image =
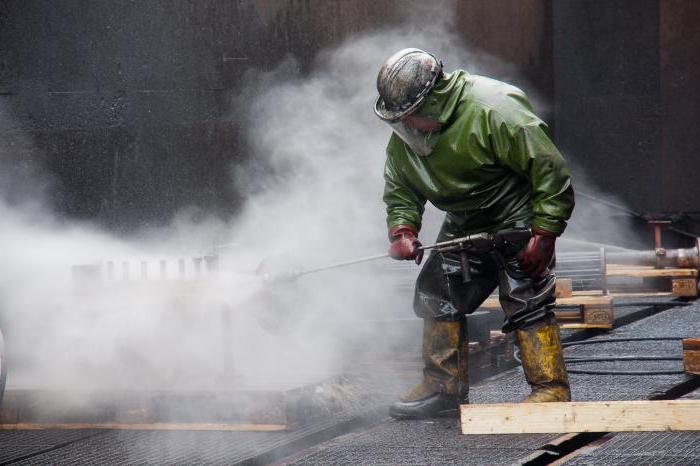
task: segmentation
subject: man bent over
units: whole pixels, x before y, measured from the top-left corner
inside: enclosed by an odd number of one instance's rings
[[[463,252],[431,252],[417,280],[414,301],[414,312],[424,319],[423,345],[424,381],[406,393],[389,409],[392,416],[399,419],[420,418],[456,413],[459,404],[468,402],[466,315],[475,311],[497,286],[506,317],[503,332],[516,331],[525,376],[533,391],[524,401],[570,401],[569,383],[562,353],[559,330],[553,316],[555,277],[551,269],[557,237],[563,232],[574,205],[574,195],[566,163],[548,136],[546,124],[534,114],[531,104],[522,91],[511,85],[460,70],[444,74],[441,62],[431,54],[418,49],[402,49],[383,64],[377,79],[378,96],[374,112],[394,130],[387,147],[384,197],[392,258],[421,261],[422,255],[418,234],[426,200],[447,213],[437,241],[444,241],[482,232],[531,231],[520,239],[499,241],[497,246]]]

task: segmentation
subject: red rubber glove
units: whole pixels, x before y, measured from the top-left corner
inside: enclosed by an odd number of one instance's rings
[[[556,234],[548,231],[533,227],[532,230],[532,236],[526,247],[519,252],[517,257],[522,267],[523,271],[533,278],[538,278],[542,277],[552,261],[555,251]]]
[[[389,237],[391,242],[388,252],[391,257],[398,260],[415,260],[416,264],[420,264],[423,257],[423,250],[420,250],[421,243],[417,238],[417,232],[415,228],[409,225],[399,225],[392,228],[389,233]]]

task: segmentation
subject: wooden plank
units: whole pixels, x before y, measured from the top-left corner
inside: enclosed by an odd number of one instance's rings
[[[577,291],[573,291],[572,294],[573,297],[578,296],[600,296],[604,294],[602,290],[581,290]]]
[[[700,400],[639,400],[635,401],[573,402],[482,404],[469,404],[461,406],[461,422],[463,434],[510,434],[543,433],[601,432],[646,431],[693,431],[700,430]]]
[[[490,309],[500,309],[501,307],[499,301],[497,297],[488,297],[481,305],[480,307]]]
[[[556,280],[555,296],[558,298],[571,297],[573,294],[573,283],[572,279],[568,278],[560,278]]]
[[[573,296],[569,298],[558,298],[555,304],[564,306],[571,305],[612,305],[613,301],[612,296],[606,295],[595,295],[591,296]]]
[[[558,320],[574,320],[578,322],[582,320],[582,314],[580,310],[556,310],[555,312]]]
[[[607,265],[606,276],[613,276],[646,277],[697,277],[699,272],[695,269],[686,269],[672,268],[658,269],[651,267],[631,267]]]
[[[227,424],[205,423],[6,423],[0,425],[0,431],[5,430],[34,430],[57,429],[63,430],[94,429],[131,430],[179,430],[202,431],[260,431],[264,432],[285,430],[289,427],[284,424]]]
[[[615,298],[643,298],[666,297],[673,297],[673,294],[670,292],[620,292],[622,293],[611,292],[611,296]]]
[[[566,329],[608,329],[612,328],[611,325],[605,324],[598,324],[576,323],[561,323],[559,328]]]
[[[561,298],[557,298],[556,304],[560,306],[579,306],[579,310],[569,310],[555,309],[555,315],[559,323],[561,328],[570,329],[580,329],[584,328],[593,329],[611,329],[613,326],[613,297],[609,295],[595,294],[591,295],[574,295],[570,297]],[[500,304],[497,297],[491,295],[480,307],[491,309],[500,309]]]

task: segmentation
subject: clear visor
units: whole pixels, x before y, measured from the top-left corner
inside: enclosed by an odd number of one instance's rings
[[[439,129],[434,131],[424,131],[413,128],[409,126],[402,120],[392,122],[386,121],[392,129],[417,155],[424,156],[430,155],[434,149],[437,143],[440,134]]]

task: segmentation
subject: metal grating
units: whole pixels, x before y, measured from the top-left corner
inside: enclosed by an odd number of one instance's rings
[[[527,454],[534,446],[546,443],[557,435],[541,435],[525,436],[511,435],[496,437],[487,435],[469,436],[460,435],[458,418],[429,421],[388,421],[366,431],[342,436],[313,448],[294,458],[289,458],[284,464],[297,465],[311,464],[386,465],[404,464],[413,465],[436,464],[507,464]]]
[[[610,440],[597,449],[566,462],[566,465],[632,465],[637,466],[641,464],[668,465],[683,465],[694,466],[700,464],[700,432],[643,432],[641,433],[624,433],[616,435]]]
[[[425,446],[402,448],[390,447],[364,447],[344,446],[344,447],[318,451],[298,460],[286,464],[295,466],[300,465],[380,465],[384,466],[405,465],[467,465],[482,466],[486,464],[508,464],[527,454],[528,450],[508,449],[482,449],[478,450],[465,448],[442,448],[435,446]]]
[[[107,432],[28,459],[18,464],[221,464],[235,464],[312,437],[317,433],[374,409],[378,410],[375,419],[386,415],[385,406],[406,383],[405,375],[418,376],[412,367],[410,371],[378,372],[362,382],[365,393],[373,393],[351,410],[322,423],[318,423],[295,432],[270,433],[222,432]],[[341,436],[305,451],[287,460],[291,464],[508,464],[527,456],[558,435],[486,436],[462,436],[455,418],[429,422],[385,422],[374,428]],[[574,399],[632,399],[645,397],[658,388],[680,382],[684,376],[656,376],[634,377],[573,375],[572,379]],[[683,336],[700,334],[700,305],[694,304],[682,308],[670,310],[597,338],[628,336]],[[472,390],[472,401],[479,402],[514,401],[529,392],[519,368],[489,379]],[[611,450],[609,458],[596,456],[594,462],[573,464],[699,464],[693,450],[663,450],[658,443],[650,445],[659,457],[643,456],[645,446],[639,445],[633,461],[627,462],[627,457]],[[613,354],[664,354],[675,351],[673,344],[665,342],[652,347],[631,342],[626,344],[572,347],[567,353],[573,356],[599,355],[601,350]],[[21,436],[41,436],[47,432],[0,432],[0,451],[5,439],[8,446],[25,445]],[[615,445],[611,441],[600,448],[572,461],[585,461]],[[657,433],[649,435],[674,435],[683,433]],[[11,440],[8,434],[20,434]]]
[[[0,431],[0,464],[2,464],[37,452],[49,450],[58,446],[78,441],[103,432],[92,430],[47,430],[43,431]]]
[[[388,401],[387,397],[367,396],[361,401],[330,419],[317,422],[290,432],[228,432],[206,431],[99,431],[102,435],[85,439],[48,452],[42,453],[46,448],[39,446],[30,446],[27,451],[37,455],[12,464],[64,464],[79,465],[112,464],[116,465],[151,464],[234,464],[241,463],[278,450],[282,453],[296,442],[312,441],[313,437],[326,431],[335,429],[344,422],[351,422],[361,417],[369,422],[386,416],[384,407]],[[39,438],[48,431],[18,431],[14,432],[0,432],[0,447],[4,438],[8,445],[20,445],[24,435]],[[28,453],[23,451],[18,454],[10,453],[4,462],[20,458]],[[13,438],[5,437],[9,433],[16,434]],[[61,431],[67,433],[76,431]]]

